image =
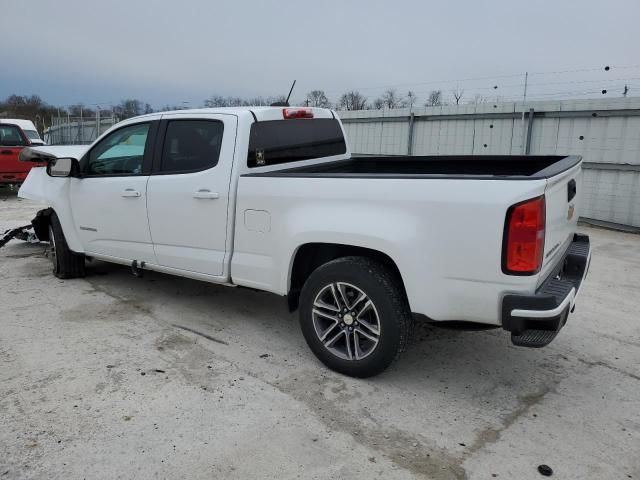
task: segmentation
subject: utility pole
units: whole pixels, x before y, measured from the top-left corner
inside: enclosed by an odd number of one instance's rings
[[[523,96],[523,100],[521,120],[522,147],[522,154],[525,154],[526,149],[525,130],[525,107],[527,94],[528,80],[528,72],[525,72],[525,76]]]
[[[80,144],[84,143],[84,131],[83,112],[83,107],[81,103],[80,108],[80,130],[79,128],[80,134],[79,132],[80,140]]]
[[[96,112],[96,140],[101,134],[101,124],[100,111],[100,107],[101,106],[97,105]]]

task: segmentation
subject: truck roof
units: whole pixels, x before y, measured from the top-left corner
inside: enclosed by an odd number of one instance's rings
[[[157,112],[147,115],[140,116],[134,118],[139,118],[169,114],[227,114],[236,115],[253,114],[258,121],[279,120],[283,120],[283,109],[297,110],[302,109],[311,111],[314,118],[335,118],[335,114],[330,109],[315,107],[293,106],[289,107],[261,106],[244,106],[242,107],[221,107],[175,110],[171,111]]]
[[[20,119],[0,118],[0,124],[11,124],[19,126],[23,130],[31,130],[35,131],[36,129],[35,125],[30,120]]]

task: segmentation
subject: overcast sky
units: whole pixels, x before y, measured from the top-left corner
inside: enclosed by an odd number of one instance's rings
[[[246,96],[286,94],[293,79],[299,80],[292,98],[301,100],[310,89],[324,89],[332,101],[347,89],[359,89],[372,99],[386,86],[395,86],[401,94],[412,88],[423,102],[432,88],[443,88],[446,97],[457,84],[467,91],[508,98],[521,94],[522,72],[582,71],[570,73],[542,73],[530,76],[530,95],[548,95],[606,89],[618,91],[626,82],[632,87],[630,94],[640,95],[640,27],[640,1],[636,0],[492,0],[427,1],[423,0],[283,0],[279,1],[237,0],[0,0],[0,99],[12,94],[38,94],[51,104],[108,103],[132,96],[157,106],[187,102],[196,107],[211,94]]]

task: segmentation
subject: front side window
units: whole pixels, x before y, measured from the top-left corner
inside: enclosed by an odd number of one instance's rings
[[[285,119],[287,120],[263,121],[253,123],[251,127],[249,149],[247,162],[249,167],[257,167],[332,156],[346,153],[346,145],[343,134],[338,121],[334,119]]]
[[[175,120],[168,123],[164,144],[160,169],[162,173],[183,173],[199,171],[214,167],[218,162],[223,136],[224,125],[221,121],[201,120]]]
[[[149,123],[128,126],[118,130],[106,137],[90,151],[86,172],[89,175],[138,175],[142,173],[143,162],[150,125]]]
[[[18,127],[11,125],[0,125],[0,146],[24,146],[25,142],[22,136]]]

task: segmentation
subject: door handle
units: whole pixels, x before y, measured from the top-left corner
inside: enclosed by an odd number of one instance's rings
[[[130,188],[128,188],[124,190],[121,195],[123,197],[139,197],[141,196],[140,192]]]
[[[211,192],[210,190],[206,189],[200,189],[194,193],[193,197],[197,199],[217,199],[219,198],[219,194],[215,192]]]
[[[568,202],[570,202],[575,196],[577,192],[577,187],[575,179],[571,179],[568,183],[567,188]]]

